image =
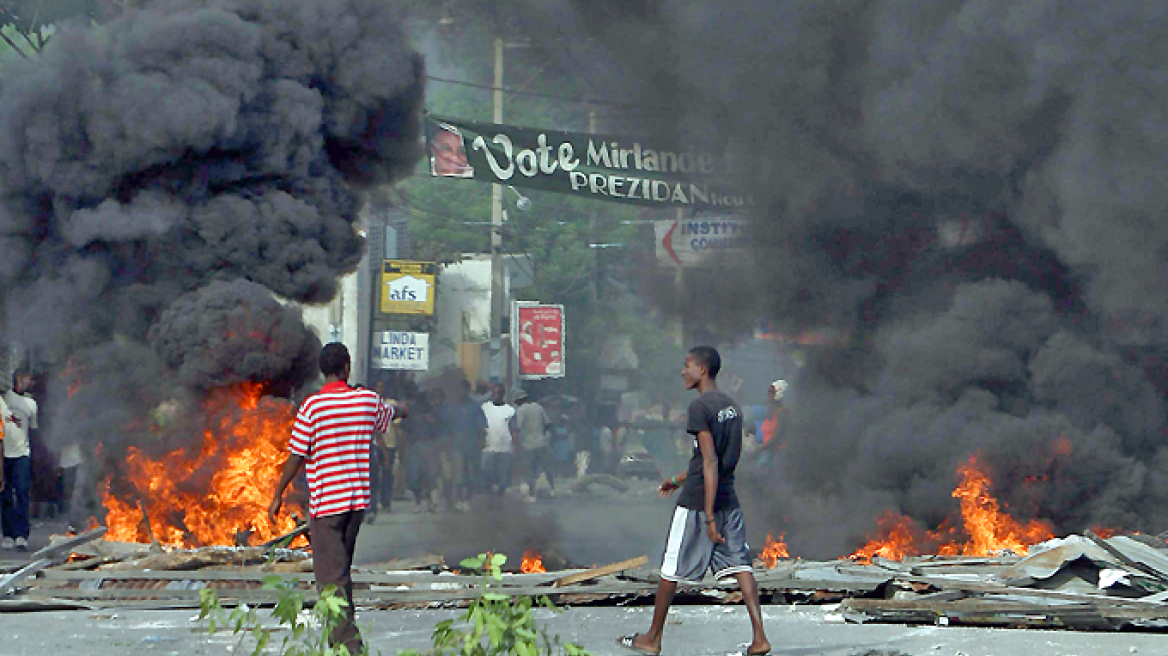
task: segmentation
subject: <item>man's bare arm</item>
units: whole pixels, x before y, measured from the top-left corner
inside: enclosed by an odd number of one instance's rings
[[[281,475],[273,495],[273,499],[269,508],[269,518],[274,526],[277,522],[276,518],[282,506],[282,500],[284,492],[286,488],[300,471],[305,462],[305,457],[294,454],[290,454],[283,467]]]

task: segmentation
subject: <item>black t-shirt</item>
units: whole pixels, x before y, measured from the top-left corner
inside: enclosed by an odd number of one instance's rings
[[[742,449],[742,421],[741,410],[731,398],[718,390],[703,394],[688,407],[687,432],[694,435],[694,453],[689,465],[686,479],[678,501],[679,506],[696,510],[704,510],[705,500],[704,476],[701,451],[696,435],[702,431],[710,431],[718,459],[718,487],[715,502],[715,511],[736,508],[739,504],[735,491],[734,474]]]

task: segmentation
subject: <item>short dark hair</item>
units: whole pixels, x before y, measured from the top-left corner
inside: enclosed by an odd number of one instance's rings
[[[717,350],[710,346],[697,346],[690,350],[689,354],[695,361],[706,369],[709,378],[716,379],[721,367],[721,359]]]
[[[324,346],[320,354],[319,361],[320,369],[323,375],[342,377],[345,369],[350,363],[350,355],[345,345],[338,342],[333,342]]]

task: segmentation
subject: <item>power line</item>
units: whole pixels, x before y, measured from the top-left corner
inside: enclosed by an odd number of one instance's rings
[[[656,111],[676,111],[675,107],[645,105],[615,101],[609,101],[577,97],[573,97],[501,87],[433,76],[426,76],[429,80],[437,82],[491,91],[501,91],[508,94],[534,97],[586,104],[619,107],[634,109]]]

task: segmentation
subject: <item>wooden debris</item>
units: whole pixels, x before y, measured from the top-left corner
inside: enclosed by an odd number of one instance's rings
[[[98,527],[98,528],[61,540],[51,542],[49,545],[32,554],[32,559],[37,560],[43,558],[54,558],[59,555],[71,553],[75,548],[101,538],[107,533],[107,527]]]
[[[1093,539],[1075,538],[1029,558],[917,557],[895,562],[874,557],[871,566],[849,561],[812,562],[792,559],[756,573],[762,599],[775,603],[841,603],[845,618],[854,622],[885,622],[1105,630],[1133,627],[1168,631],[1168,592],[1155,594],[1168,584],[1168,552],[1128,538]],[[313,562],[308,553],[264,547],[197,549],[143,555],[141,545],[117,545],[107,549],[99,543],[83,548],[96,554],[93,559],[46,568],[35,563],[18,572],[20,595],[13,600],[27,600],[31,608],[75,605],[96,608],[186,608],[198,605],[199,589],[214,588],[224,603],[275,603],[277,592],[261,588],[263,580],[273,574],[300,587],[310,604],[315,600]],[[447,572],[441,555],[424,555],[354,569],[354,602],[384,608],[465,607],[484,592],[481,576]],[[557,603],[650,604],[659,580],[646,555],[601,567],[534,574],[506,574],[491,588],[508,595],[547,596]],[[683,588],[679,598],[692,603],[737,603],[740,598],[732,584],[708,582]],[[1098,589],[1093,575],[1104,569],[1118,569],[1131,582]],[[70,552],[62,541],[51,557]]]
[[[207,567],[231,565],[239,566],[260,565],[269,560],[269,555],[263,547],[243,548],[201,549],[190,551],[182,550],[149,555],[142,558],[124,561],[102,566],[102,571],[113,570],[154,570],[185,571],[196,570]]]
[[[1142,622],[1168,621],[1168,608],[1121,608],[1087,602],[1055,605],[1029,603],[994,599],[965,599],[948,602],[913,600],[849,599],[841,603],[841,610],[846,620],[857,623],[871,622],[1008,627],[1021,628],[1096,630],[1116,630]]]
[[[386,562],[366,565],[360,567],[359,569],[370,571],[403,571],[425,569],[445,566],[444,556],[433,554],[409,558],[397,559]]]
[[[648,561],[648,557],[643,555],[639,557],[604,566],[591,569],[580,573],[569,575],[554,581],[552,585],[556,587],[561,587],[595,579],[645,565]]]
[[[53,561],[47,558],[43,558],[34,561],[13,573],[0,578],[0,595],[6,594],[19,582],[36,574],[51,565]]]
[[[262,547],[267,548],[286,548],[297,538],[309,532],[309,524],[306,522],[300,524],[293,530],[285,534],[263,543]]]
[[[76,560],[75,561],[54,565],[50,570],[63,571],[69,571],[93,569],[101,565],[120,561],[120,558],[105,556],[107,557],[94,557]]]
[[[155,535],[143,500],[140,497],[137,504],[143,516],[143,520],[148,536],[150,539],[150,547],[152,551],[161,551],[161,545]]]
[[[314,561],[310,558],[299,561],[291,561],[277,562],[265,565],[261,569],[266,572],[275,573],[305,573],[314,571]]]

